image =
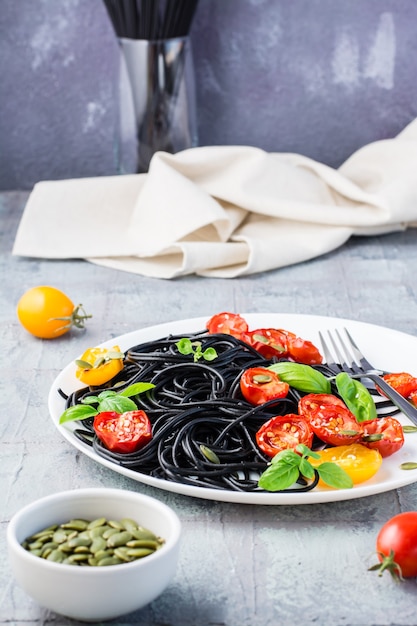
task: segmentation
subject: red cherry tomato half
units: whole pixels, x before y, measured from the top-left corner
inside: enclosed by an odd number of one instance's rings
[[[288,352],[290,358],[299,363],[310,365],[319,364],[323,362],[323,358],[316,346],[311,342],[298,337],[292,338],[288,338]]]
[[[382,573],[384,569],[388,569],[395,578],[409,578],[417,576],[417,512],[411,511],[409,512],[401,513],[393,517],[384,524],[379,532],[376,542],[377,553],[381,566],[372,568],[377,569]]]
[[[364,439],[360,442],[369,448],[378,450],[382,457],[387,457],[398,451],[404,444],[404,434],[402,426],[399,421],[391,417],[382,417],[366,422],[361,422],[364,429]],[[375,435],[382,437],[377,440],[371,440]]]
[[[248,331],[248,325],[244,318],[237,314],[225,312],[214,315],[207,323],[207,329],[210,334],[216,334],[218,333],[229,334],[240,339],[242,335]]]
[[[304,416],[315,435],[320,438],[323,442],[333,446],[348,445],[359,441],[362,437],[363,433],[363,429],[357,422],[355,417],[341,400],[335,396],[323,394],[309,394],[300,399],[299,405],[299,413]]]
[[[283,398],[287,396],[290,387],[288,383],[281,381],[278,375],[274,372],[262,367],[254,367],[244,371],[240,380],[240,387],[242,394],[247,401],[254,405],[259,405],[274,399]]]
[[[288,414],[284,416],[277,416],[272,418],[262,425],[256,434],[256,440],[259,447],[267,456],[272,457],[281,451],[287,449],[295,449],[297,445],[301,443],[310,448],[313,440],[313,434],[306,420],[298,415],[292,414]]]
[[[108,449],[114,452],[123,453],[131,453],[143,447],[152,437],[152,431],[151,424],[145,412],[140,410],[136,410],[120,414],[114,411],[97,413],[94,418],[93,427],[97,436]]]
[[[274,357],[282,358],[288,356],[287,341],[286,335],[279,330],[268,328],[262,328],[246,333],[244,340],[248,343],[262,355],[267,359],[271,359]]]
[[[413,392],[417,391],[417,379],[410,374],[405,372],[399,373],[391,373],[383,375],[383,379],[391,386],[399,392],[403,397],[408,398]],[[384,396],[383,392],[379,389],[380,393]]]

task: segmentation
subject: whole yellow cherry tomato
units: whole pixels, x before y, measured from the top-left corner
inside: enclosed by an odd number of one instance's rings
[[[354,484],[359,484],[369,479],[376,474],[380,467],[382,462],[382,457],[378,450],[368,448],[361,444],[353,443],[353,444],[337,446],[317,451],[321,458],[317,459],[309,458],[309,462],[314,466],[318,466],[322,462],[333,462],[342,468],[351,478]],[[320,486],[326,486],[320,480]]]
[[[58,289],[50,286],[39,286],[30,289],[23,294],[19,300],[17,306],[17,315],[20,322],[25,329],[34,336],[41,338],[49,339],[58,337],[66,333],[74,326],[78,328],[84,328],[84,320],[93,317],[84,313],[81,305],[75,306],[68,296]]]
[[[114,346],[110,349],[102,348],[90,348],[86,350],[80,359],[75,361],[77,366],[76,375],[79,380],[89,386],[94,387],[99,386],[109,381],[117,375],[123,368],[123,353],[121,353],[119,346]]]

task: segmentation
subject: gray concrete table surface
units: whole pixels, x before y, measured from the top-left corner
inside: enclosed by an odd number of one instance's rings
[[[261,506],[225,503],[174,494],[125,478],[78,452],[58,432],[48,415],[47,398],[50,386],[61,369],[87,347],[142,327],[175,320],[214,314],[221,311],[302,313],[351,318],[417,335],[417,229],[378,237],[354,238],[334,252],[302,264],[262,274],[232,280],[212,279],[191,276],[171,281],[152,279],[97,266],[81,260],[56,261],[19,258],[10,255],[14,237],[28,194],[24,192],[0,193],[1,237],[1,357],[0,582],[0,623],[12,626],[77,623],[40,607],[15,584],[8,565],[5,537],[8,521],[18,509],[37,498],[65,489],[106,486],[130,489],[151,495],[173,507],[183,523],[184,537],[178,570],[174,581],[158,599],[143,609],[113,621],[118,625],[175,626],[274,626],[298,624],[327,626],[392,625],[417,625],[416,580],[395,584],[387,573],[382,578],[367,569],[375,560],[375,537],[383,523],[398,512],[417,509],[417,484],[361,499],[314,505],[284,506]],[[16,303],[26,288],[49,283],[62,289],[94,315],[86,332],[74,332],[52,341],[39,340],[26,333],[19,324],[15,312]],[[62,217],[62,232],[65,237],[65,216]]]

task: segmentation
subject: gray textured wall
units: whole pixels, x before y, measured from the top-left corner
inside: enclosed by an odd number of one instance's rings
[[[373,140],[394,136],[417,115],[417,2],[413,0],[201,0],[191,32],[196,73],[200,144],[249,144],[269,150],[298,152],[337,167],[356,149]],[[1,0],[0,25],[0,189],[28,189],[38,180],[102,175],[135,171],[133,143],[120,141],[118,115],[119,53],[116,39],[101,0]]]

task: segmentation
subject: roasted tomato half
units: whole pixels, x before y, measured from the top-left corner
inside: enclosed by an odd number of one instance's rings
[[[287,449],[294,449],[300,442],[310,448],[313,440],[313,434],[306,420],[298,415],[293,414],[289,414],[284,416],[277,416],[270,419],[260,428],[256,434],[256,440],[259,447],[264,453],[270,457],[274,456],[281,451]]]
[[[90,348],[85,351],[79,360],[76,361],[77,368],[76,373],[77,378],[87,385],[92,386],[99,386],[109,381],[117,375],[123,368],[123,356],[118,345],[110,349],[100,348]]]
[[[383,379],[401,395],[406,398],[409,398],[413,392],[417,392],[417,378],[406,372],[402,372],[400,373],[391,373],[383,375]],[[379,388],[379,392],[383,395],[385,394]]]
[[[401,423],[393,417],[382,417],[366,422],[361,423],[364,429],[363,439],[361,442],[369,448],[378,450],[383,458],[391,455],[398,451],[404,444],[404,433]]]
[[[346,445],[357,442],[362,438],[363,433],[363,429],[351,412],[339,398],[330,394],[308,394],[299,400],[299,413],[305,417],[315,435],[326,444],[335,446]]]
[[[285,334],[278,330],[271,328],[262,328],[246,333],[244,340],[248,343],[262,355],[267,359],[271,359],[275,357],[282,358],[287,357],[288,353],[287,346],[287,340]]]
[[[237,338],[241,339],[243,334],[245,334],[248,330],[248,325],[244,318],[237,314],[226,312],[222,312],[211,317],[206,325],[207,329],[210,334],[216,334],[218,333],[229,334]]]
[[[271,400],[286,397],[290,388],[289,384],[281,380],[275,372],[262,367],[254,367],[244,371],[240,380],[240,387],[242,394],[247,401],[254,405],[258,405],[263,404]]]
[[[290,338],[289,336],[288,341],[288,353],[290,358],[299,363],[310,365],[319,364],[323,362],[323,358],[316,346],[311,342],[298,337]]]
[[[331,462],[336,464],[346,471],[351,478],[354,484],[358,484],[370,479],[376,474],[380,467],[382,462],[382,455],[376,450],[372,450],[359,443],[339,446],[324,449],[316,452],[320,455],[320,459],[309,458],[310,463],[315,466],[325,462]],[[319,480],[320,487],[325,485]]]
[[[113,411],[98,413],[94,418],[93,427],[97,436],[108,449],[114,452],[123,453],[129,453],[134,452],[144,446],[152,437],[152,429],[150,421],[145,412],[140,410],[126,412],[121,414]]]

